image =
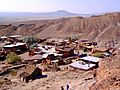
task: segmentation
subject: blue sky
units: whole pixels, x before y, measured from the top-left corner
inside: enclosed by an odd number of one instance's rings
[[[70,12],[77,13],[85,13],[83,14],[92,13],[107,12],[111,12],[120,11],[120,0],[0,0],[0,12],[48,12],[60,10],[66,10]]]

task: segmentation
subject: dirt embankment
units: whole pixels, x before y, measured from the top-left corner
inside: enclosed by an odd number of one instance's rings
[[[120,90],[120,55],[116,56],[114,56],[110,58],[105,59],[101,61],[100,60],[98,71],[97,69],[96,76],[96,83],[95,84],[91,86],[90,90]]]

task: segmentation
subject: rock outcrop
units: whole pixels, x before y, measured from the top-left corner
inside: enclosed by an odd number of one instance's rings
[[[110,58],[107,58],[101,61],[100,60],[98,71],[97,69],[96,76],[96,83],[90,87],[90,90],[120,90],[120,55],[116,56],[114,56]]]

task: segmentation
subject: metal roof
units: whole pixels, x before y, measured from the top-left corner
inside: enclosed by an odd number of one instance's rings
[[[99,62],[99,61],[101,58],[91,56],[87,56],[85,57],[79,58],[87,61],[95,62]]]
[[[8,45],[2,46],[5,48],[10,47],[14,47],[18,46],[25,45],[25,43],[17,43],[15,44]]]
[[[70,64],[69,64],[71,67],[79,69],[89,70],[91,68],[95,66],[95,64],[91,64],[91,62],[88,66],[88,64],[83,64],[78,61]]]

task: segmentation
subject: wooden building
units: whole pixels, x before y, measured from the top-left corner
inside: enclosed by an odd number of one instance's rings
[[[5,36],[1,36],[0,39],[0,41],[5,42],[3,41],[7,40],[7,37]]]
[[[24,72],[19,75],[20,76],[20,80],[27,83],[30,81],[28,80],[33,80],[38,78],[42,76],[42,69],[39,68],[33,65],[29,65],[25,68]]]
[[[7,45],[3,46],[4,49],[7,53],[12,52],[16,52],[14,53],[19,54],[24,52],[28,49],[27,48],[25,43],[17,43],[15,44]]]
[[[74,48],[56,48],[57,52],[58,50],[60,54],[63,54],[63,57],[66,57],[74,55]]]
[[[93,52],[95,53],[98,52],[102,53],[107,52],[109,52],[109,49],[105,47],[100,47],[96,48],[93,48]]]
[[[23,63],[27,64],[30,63],[34,64],[35,63],[41,63],[43,59],[42,55],[37,54],[35,55],[25,59],[24,61],[23,59]]]

